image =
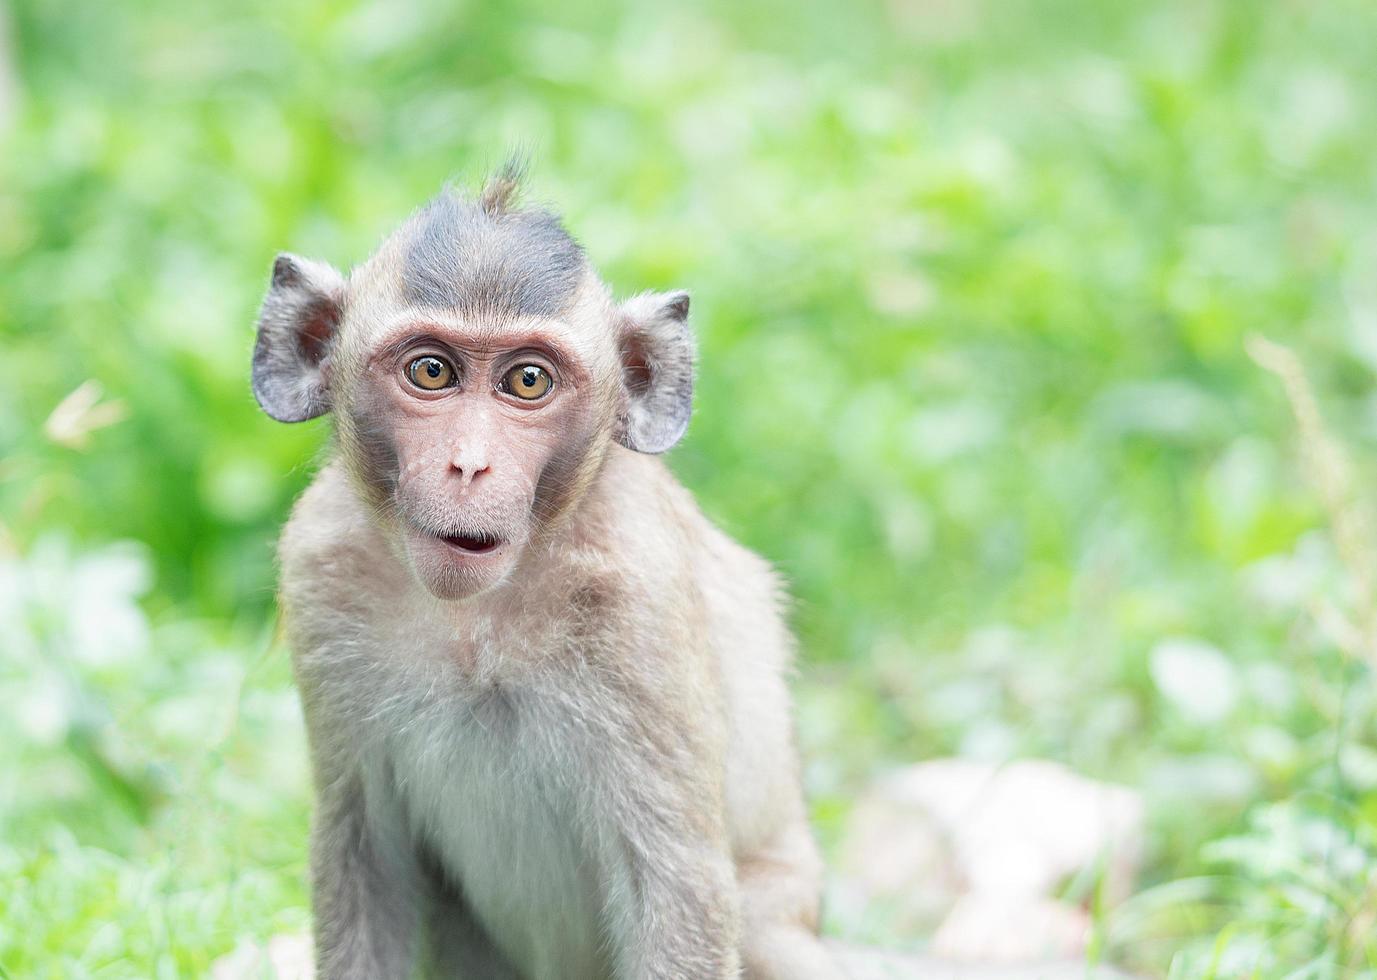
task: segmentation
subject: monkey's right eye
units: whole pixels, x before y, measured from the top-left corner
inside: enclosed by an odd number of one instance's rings
[[[425,390],[438,390],[452,385],[455,378],[455,372],[452,366],[443,359],[432,356],[424,356],[414,360],[407,366],[407,375],[414,385]]]

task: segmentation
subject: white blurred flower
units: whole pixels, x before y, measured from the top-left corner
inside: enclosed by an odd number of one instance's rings
[[[151,565],[144,547],[132,542],[117,542],[81,555],[61,534],[41,536],[24,556],[0,557],[0,712],[21,739],[39,746],[56,746],[66,737],[83,706],[81,668],[124,663],[146,651],[150,640],[149,623],[137,600],[151,587]]]
[[[35,659],[54,655],[83,664],[101,665],[122,662],[148,647],[150,626],[138,600],[152,584],[151,564],[143,546],[133,542],[116,542],[84,554],[76,554],[70,542],[56,534],[41,537],[24,557],[0,560],[0,634],[6,638],[0,656],[19,667]]]
[[[1273,609],[1290,611],[1302,607],[1314,596],[1324,594],[1333,588],[1336,564],[1332,546],[1324,533],[1310,532],[1303,536],[1291,552],[1271,555],[1260,559],[1243,569],[1242,579],[1249,594],[1259,602]]]
[[[46,746],[55,746],[65,738],[72,720],[73,708],[68,691],[57,677],[46,675],[23,682],[21,695],[5,699],[12,701],[15,721],[19,731],[33,743]]]
[[[146,648],[149,640],[149,624],[136,600],[151,587],[151,572],[147,556],[141,547],[131,542],[112,544],[79,559],[71,573],[70,620],[71,652],[74,658],[92,665],[111,664],[125,661]]]
[[[1235,667],[1218,648],[1194,638],[1173,638],[1159,642],[1150,655],[1150,670],[1153,681],[1162,695],[1190,720],[1203,724],[1218,723],[1231,713],[1239,699],[1240,683]]]

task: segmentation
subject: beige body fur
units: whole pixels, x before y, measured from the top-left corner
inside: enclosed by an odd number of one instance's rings
[[[804,977],[806,972],[771,970],[768,955],[805,957],[816,927],[820,869],[802,809],[783,675],[789,656],[772,576],[763,563],[715,530],[659,462],[621,450],[609,460],[577,523],[532,558],[534,575],[461,605],[443,604],[418,591],[338,466],[329,466],[299,503],[282,541],[284,596],[310,725],[328,730],[333,759],[316,758],[320,781],[348,792],[387,798],[391,826],[374,827],[400,851],[422,841],[461,887],[478,922],[524,977],[652,976],[607,962],[599,930],[604,913],[631,934],[641,927],[623,847],[640,848],[675,899],[697,905],[683,960],[668,964],[664,976],[731,976],[730,957],[719,965],[697,928],[708,925],[734,946],[744,934],[761,947],[755,977]],[[616,840],[617,810],[661,809],[637,841]],[[409,866],[407,889],[434,887]],[[331,855],[339,842],[317,840],[317,849]],[[616,617],[616,636],[602,619]],[[599,764],[612,770],[590,779]]]
[[[653,453],[673,445],[687,423],[692,357],[685,295],[643,296],[620,306],[538,214],[511,211],[502,188],[471,204],[447,198],[418,215],[348,280],[319,264],[282,256],[261,319],[253,382],[263,408],[286,422],[334,411],[337,451],[298,503],[281,541],[282,600],[309,732],[318,802],[311,841],[317,963],[321,978],[439,977],[812,980],[840,976],[816,935],[821,867],[806,824],[785,679],[791,652],[775,578],[765,563],[718,532]]]

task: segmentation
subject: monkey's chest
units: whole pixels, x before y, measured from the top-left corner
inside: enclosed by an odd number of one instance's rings
[[[598,978],[612,975],[603,955],[601,924],[604,903],[597,857],[580,830],[577,801],[562,788],[571,784],[547,745],[533,740],[512,711],[479,702],[465,715],[455,717],[445,733],[422,726],[408,732],[394,745],[393,767],[416,833],[440,859],[451,883],[462,888],[463,896],[494,943],[528,980]]]

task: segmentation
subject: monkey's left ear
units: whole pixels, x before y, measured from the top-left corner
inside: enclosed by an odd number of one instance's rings
[[[325,365],[343,314],[345,281],[338,271],[326,264],[282,252],[274,262],[270,287],[259,314],[252,366],[252,389],[259,404],[270,417],[283,422],[299,422],[322,415],[330,408]]]
[[[628,402],[617,440],[627,447],[643,453],[662,453],[673,447],[686,431],[691,416],[695,347],[692,333],[688,324],[689,296],[685,291],[660,294],[647,293],[630,299],[621,306],[622,321],[620,343],[623,381]]]

